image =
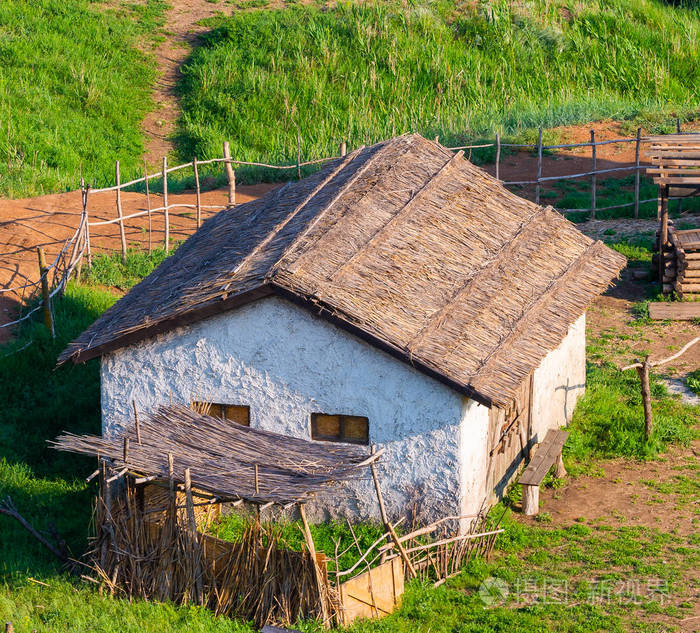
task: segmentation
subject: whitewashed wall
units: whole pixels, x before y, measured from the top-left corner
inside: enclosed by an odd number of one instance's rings
[[[586,351],[585,312],[570,326],[566,336],[558,347],[547,355],[534,373],[532,433],[538,435],[537,441],[542,441],[548,429],[556,429],[569,423],[577,401],[585,393],[586,377]]]
[[[104,356],[101,366],[103,433],[114,433],[131,415],[132,399],[144,414],[157,404],[170,402],[188,404],[193,399],[251,406],[251,426],[310,439],[310,413],[314,412],[364,415],[370,419],[370,441],[388,449],[378,468],[389,511],[395,516],[415,503],[423,516],[475,513],[491,492],[486,490],[488,455],[488,409],[297,306],[279,298],[265,298],[247,306],[165,334]],[[566,423],[585,384],[585,317],[580,317],[557,349],[549,353],[536,371],[533,407],[533,431],[541,434]],[[327,514],[361,517],[379,516],[372,481],[364,478],[320,501]],[[315,518],[323,516],[317,508]]]
[[[159,402],[189,403],[193,399],[251,405],[251,426],[310,439],[310,414],[314,411],[368,416],[370,423],[370,441],[388,449],[378,468],[389,511],[397,513],[415,501],[426,515],[456,513],[460,504],[460,462],[471,439],[460,436],[460,422],[463,416],[462,396],[444,385],[285,300],[267,297],[247,306],[165,334],[106,356],[102,360],[102,391],[103,433],[114,432],[130,415],[132,399],[144,413]],[[351,494],[335,494],[324,503],[333,514],[379,515],[371,480],[353,482]]]

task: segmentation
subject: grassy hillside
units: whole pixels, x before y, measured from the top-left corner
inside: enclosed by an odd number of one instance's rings
[[[678,7],[659,0],[595,0],[575,3],[558,0],[461,2],[443,0],[439,2],[408,2],[342,3],[332,7],[316,5],[241,12],[228,19],[215,19],[202,47],[193,52],[181,84],[184,111],[180,146],[184,155],[219,156],[223,139],[230,139],[234,156],[278,162],[295,161],[298,126],[304,158],[335,153],[339,142],[346,139],[352,147],[413,130],[448,143],[500,132],[510,135],[536,128],[578,123],[609,117],[624,118],[697,111],[700,92],[700,9],[696,3]]]
[[[148,49],[166,6],[165,0],[127,1],[109,4],[90,0],[1,0],[0,5],[0,196],[28,196],[77,187],[81,165],[90,182],[101,183],[113,178],[114,160],[119,157],[126,171],[139,164],[144,144],[139,122],[151,106],[150,89],[155,77],[154,63],[143,49]]]

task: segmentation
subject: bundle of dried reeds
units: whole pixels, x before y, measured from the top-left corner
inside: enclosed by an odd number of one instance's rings
[[[185,604],[203,604],[219,615],[231,616],[254,622],[258,626],[273,624],[288,626],[300,618],[319,619],[327,625],[338,615],[338,601],[325,573],[319,575],[314,568],[317,563],[308,551],[292,551],[286,548],[275,528],[251,520],[237,543],[230,543],[193,530],[190,499],[187,513],[177,509],[174,500],[160,521],[150,521],[140,504],[138,488],[128,476],[117,493],[108,485],[102,485],[96,512],[96,533],[88,556],[99,580],[113,592],[122,592],[128,596]]]
[[[170,459],[172,459],[172,477],[180,484],[184,483],[185,470],[190,469],[193,488],[209,492],[223,500],[245,499],[257,503],[273,502],[283,504],[307,499],[315,493],[336,483],[356,476],[381,455],[382,450],[368,457],[366,448],[350,445],[322,444],[239,425],[230,421],[198,413],[183,406],[161,406],[155,414],[136,420],[123,434],[112,437],[81,436],[65,433],[49,444],[60,450],[108,458],[117,473],[133,473],[165,485],[170,479]]]

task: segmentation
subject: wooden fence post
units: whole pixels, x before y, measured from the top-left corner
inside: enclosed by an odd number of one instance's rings
[[[680,118],[676,118],[676,132],[677,134],[681,134],[681,123]],[[680,197],[677,201],[677,212],[679,215],[682,211],[682,202],[684,201]]]
[[[116,191],[116,202],[119,221],[120,237],[121,243],[122,257],[123,261],[126,261],[126,249],[127,251],[124,226],[121,198],[120,168],[120,166],[118,159],[115,163]]]
[[[542,128],[539,128],[538,137],[538,156],[537,171],[536,198],[535,203],[540,204],[540,180],[542,176],[542,159],[543,155],[542,134]]]
[[[638,127],[637,130],[635,146],[635,178],[634,201],[634,218],[638,220],[639,214],[640,183],[640,154],[641,132],[641,127]]]
[[[85,227],[86,231],[85,233],[88,267],[91,267],[92,263],[91,246],[89,223],[89,215],[87,207],[88,205],[88,198],[90,187],[89,182],[85,190],[84,199],[85,219],[86,225]]]
[[[229,205],[235,205],[235,174],[230,159],[231,159],[229,142],[224,140],[223,147],[223,153],[226,160],[224,164],[226,177],[228,182],[228,201]]]
[[[297,172],[297,176],[300,181],[301,178],[301,171],[300,167],[301,159],[301,144],[300,135],[298,127],[296,128],[297,142],[297,154],[296,158]]]
[[[347,147],[346,142],[342,142],[340,145],[339,152],[341,157],[346,155],[347,153]]]
[[[167,174],[167,156],[163,156],[162,163],[163,194],[164,220],[165,224],[164,247],[167,254],[169,251],[169,241],[170,237],[169,216],[168,197]]]
[[[644,409],[645,427],[645,437],[647,441],[650,439],[653,429],[653,424],[651,402],[650,379],[650,367],[649,356],[647,355],[641,366],[636,368],[641,382],[641,390]]]
[[[591,196],[591,210],[590,219],[595,220],[596,219],[597,177],[596,171],[597,169],[597,147],[595,141],[595,132],[592,128],[590,132],[590,140],[592,151],[591,158],[592,156]]]
[[[676,119],[676,132],[677,134],[681,134],[681,122],[679,117],[677,118]]]
[[[44,251],[42,247],[37,247],[37,250],[41,280],[42,306],[45,326],[49,331],[52,338],[55,338],[54,324],[53,317],[51,310],[51,306],[48,277],[48,269],[46,263]]]
[[[496,131],[496,147],[495,176],[497,180],[500,180],[500,162],[501,146],[501,142],[500,133]]]
[[[193,169],[195,181],[196,199],[196,214],[197,228],[200,228],[201,224],[201,195],[200,184],[197,161],[196,155],[193,159]]]
[[[151,207],[148,174],[146,161],[144,158],[144,179],[146,191],[146,198],[148,218],[148,253],[151,254],[152,250],[152,224]]]

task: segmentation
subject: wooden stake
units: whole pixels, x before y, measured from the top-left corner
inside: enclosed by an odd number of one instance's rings
[[[88,265],[90,268],[92,264],[91,247],[90,235],[89,222],[89,216],[87,208],[88,204],[88,197],[89,193],[90,185],[88,184],[85,190],[84,199],[84,208],[86,219],[86,235],[85,233],[86,241],[86,247],[87,255]]]
[[[341,157],[346,155],[347,153],[347,147],[346,142],[342,142],[340,145],[339,152]]]
[[[127,249],[123,219],[122,220],[123,215],[121,199],[120,169],[120,167],[118,159],[115,163],[116,191],[116,199],[117,211],[119,219],[119,223],[122,257],[123,261],[126,261],[126,253]]]
[[[50,333],[52,338],[55,338],[54,322],[51,307],[51,302],[48,277],[48,268],[46,264],[44,251],[42,247],[37,247],[37,250],[41,282],[42,306],[45,326]]]
[[[200,228],[201,224],[201,194],[197,160],[196,155],[193,159],[193,169],[195,181],[196,201],[196,212],[197,228]]]
[[[496,179],[500,181],[500,162],[501,146],[501,142],[500,133],[496,131],[496,154],[495,175]]]
[[[590,140],[592,151],[592,165],[591,188],[591,209],[590,220],[596,220],[597,177],[596,173],[597,165],[597,147],[595,143],[595,130],[590,130]]]
[[[258,464],[254,464],[255,489],[256,496],[259,492],[259,469]]]
[[[186,504],[186,510],[192,539],[197,546],[199,543],[191,486],[191,477],[190,468],[186,468],[184,473],[184,477]],[[202,577],[199,556],[199,548],[197,548],[196,560],[194,572],[195,576],[195,600],[197,604],[203,604]]]
[[[540,180],[542,176],[543,145],[542,142],[542,128],[539,128],[538,135],[538,154],[537,173],[536,196],[536,204],[540,204]]]
[[[229,142],[224,140],[223,147],[224,158],[228,160],[224,163],[226,176],[228,183],[228,205],[235,205],[235,174],[230,159],[231,159]]]
[[[164,156],[162,160],[163,197],[164,217],[165,226],[164,245],[166,253],[169,252],[169,239],[170,241],[169,232],[169,217],[168,196],[167,173],[167,156]]]
[[[12,622],[7,621],[5,624],[5,633],[14,633]]]
[[[137,441],[140,446],[141,442],[140,427],[137,407],[135,400],[132,400],[135,418],[135,426]]]
[[[650,369],[651,365],[649,361],[649,356],[647,355],[641,367],[636,368],[640,379],[643,404],[644,408],[645,430],[645,437],[647,441],[651,438],[653,427],[653,423],[651,403],[650,376]]]
[[[175,490],[174,467],[174,459],[172,453],[168,453],[168,462],[169,484],[169,494],[170,502],[174,509],[175,503]]]
[[[390,534],[411,576],[415,578],[417,575],[416,571],[411,562],[393,527],[388,519],[376,471],[375,462],[370,463],[371,472],[375,487],[379,504],[381,517],[386,529]],[[375,448],[373,445],[372,452],[375,453]]]
[[[123,442],[123,462],[126,464],[128,460],[129,452],[129,438],[125,436]]]
[[[297,142],[297,176],[300,181],[301,177],[301,172],[300,168],[301,158],[301,144],[300,135],[298,127],[296,128]]]
[[[324,586],[323,578],[320,571],[316,557],[316,552],[309,524],[306,516],[304,503],[298,503],[299,512],[303,527],[304,536],[307,547],[311,556],[318,585],[319,597],[322,609],[323,621],[327,621],[328,617],[324,592],[323,590]]]
[[[146,160],[144,158],[144,177],[146,192],[146,198],[148,218],[148,253],[150,254],[152,251],[152,224],[151,207],[149,185],[149,181],[148,177]]]
[[[634,217],[636,220],[639,216],[640,182],[640,155],[641,133],[641,127],[637,127],[637,131],[635,145],[635,178],[634,201]]]

